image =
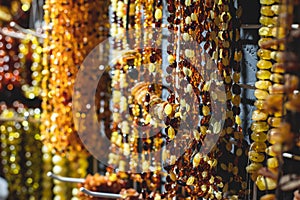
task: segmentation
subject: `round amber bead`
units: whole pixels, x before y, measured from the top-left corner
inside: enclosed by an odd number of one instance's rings
[[[260,4],[265,5],[271,5],[275,3],[275,0],[260,0]]]
[[[282,121],[282,118],[278,117],[269,117],[268,120],[268,124],[273,127],[279,127]]]
[[[274,180],[270,178],[261,176],[260,174],[257,178],[256,182],[255,182],[259,189],[260,190],[272,190],[276,188],[277,187],[276,180]]]
[[[256,133],[252,133],[251,135],[251,139],[256,142],[265,142],[267,139],[267,134],[266,134],[263,132],[260,132]]]
[[[259,30],[259,35],[263,37],[272,37],[273,35],[273,29],[268,27],[261,27]]]
[[[270,80],[275,83],[283,83],[284,79],[283,75],[275,73],[274,73],[270,76]]]
[[[259,169],[263,167],[264,166],[260,163],[252,162],[251,164],[246,167],[246,171],[249,173],[256,173]]]
[[[264,90],[256,89],[254,93],[254,94],[257,99],[266,99],[268,97],[269,93],[268,92]]]
[[[261,132],[268,131],[269,129],[269,124],[268,126],[267,122],[253,122],[251,126],[251,130],[254,132]]]
[[[269,130],[267,134],[267,138],[270,144],[274,144],[279,143],[279,144],[283,142],[284,141],[284,137],[281,133],[280,129],[276,128],[272,128],[274,129]]]
[[[259,23],[260,23],[265,26],[275,25],[276,23],[276,18],[275,17],[271,17],[261,16],[259,19]]]
[[[257,121],[264,121],[268,119],[268,114],[260,110],[255,110],[254,112],[253,110],[252,116],[252,120]]]
[[[267,145],[263,142],[253,142],[250,146],[250,150],[263,153],[263,151],[264,153],[267,147]]]
[[[270,79],[271,74],[272,74],[270,71],[266,70],[259,70],[258,72],[257,70],[256,76],[257,78],[262,80],[269,79]]]
[[[259,49],[257,52],[257,54],[261,59],[270,60],[271,58],[271,51],[269,50],[263,49]]]
[[[256,100],[254,104],[255,107],[259,110],[263,110],[264,106],[264,100]]]
[[[273,16],[274,14],[273,9],[272,11],[271,6],[262,6],[260,12],[262,15],[269,16]]]
[[[262,59],[257,62],[257,67],[260,69],[268,69],[272,68],[272,62],[265,60]]]
[[[249,151],[248,155],[250,160],[254,162],[256,162],[260,163],[264,161],[265,157],[266,156],[262,153],[261,153],[254,151]]]
[[[269,81],[265,80],[259,80],[261,81],[257,81],[255,84],[255,86],[257,89],[266,90],[273,84]]]
[[[273,158],[268,158],[267,160],[267,164],[268,168],[277,168],[278,166],[278,159],[275,157],[271,157]]]

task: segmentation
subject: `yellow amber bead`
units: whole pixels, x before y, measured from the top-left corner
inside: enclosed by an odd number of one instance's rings
[[[270,156],[274,157],[280,154],[281,150],[281,144],[277,143],[278,144],[273,144],[273,145],[268,147],[266,150],[266,154]]]
[[[193,185],[195,178],[194,176],[190,176],[186,182],[186,185],[190,185],[188,186]]]
[[[194,168],[198,166],[202,157],[202,156],[198,151],[197,155],[196,153],[193,159],[193,166]]]
[[[269,86],[269,93],[272,94],[283,94],[285,91],[284,85],[280,84],[275,84],[277,83],[273,84],[270,88]]]
[[[265,101],[263,100],[259,100],[259,99],[255,101],[254,106],[259,110],[263,110],[264,108]]]
[[[273,9],[272,11],[271,6],[262,6],[260,10],[260,12],[262,15],[269,16],[273,16],[274,14]]]
[[[263,167],[264,166],[260,163],[252,162],[254,163],[252,163],[246,167],[246,171],[249,173],[256,173],[259,169]]]
[[[268,114],[264,112],[259,110],[255,110],[254,112],[253,110],[252,116],[252,120],[257,121],[263,121],[267,120],[268,116]]]
[[[209,107],[205,105],[206,106],[203,106],[202,110],[203,116],[208,116],[210,113],[210,108]]]
[[[279,127],[282,121],[282,118],[278,117],[269,117],[268,120],[268,124],[273,127]]]
[[[235,121],[237,125],[241,125],[242,124],[242,120],[241,120],[240,116],[237,115],[235,118]]]
[[[286,31],[284,27],[273,27],[271,30],[272,36],[278,38],[284,38],[286,34]]]
[[[272,40],[272,38],[262,38],[258,41],[258,45],[261,47],[262,44],[266,42],[268,42]]]
[[[168,136],[171,140],[175,138],[175,131],[173,127],[171,125],[170,127],[169,125],[168,129],[167,133],[168,131]]]
[[[265,152],[265,151],[267,147],[267,145],[263,142],[253,142],[250,146],[250,150],[252,150],[257,152],[261,152],[261,153]]]
[[[276,24],[276,20],[275,17],[273,17],[261,16],[259,19],[260,24],[262,24],[264,26],[271,26]]]
[[[267,5],[271,5],[275,3],[275,1],[273,0],[260,0],[260,4]]]
[[[251,126],[251,130],[254,132],[261,132],[268,131],[269,129],[269,124],[268,126],[267,122],[253,122]]]
[[[279,164],[278,163],[278,159],[275,157],[271,157],[273,158],[268,158],[267,161],[267,167],[270,168],[277,168]]]
[[[272,66],[272,62],[265,60],[262,59],[257,62],[257,67],[260,69],[270,69]]]
[[[270,79],[271,74],[272,74],[270,71],[266,70],[259,70],[258,72],[257,70],[256,76],[257,78],[262,80],[269,79]]]
[[[264,26],[264,27],[259,28],[259,32],[258,30],[260,36],[265,37],[269,37],[273,36],[273,34],[272,30],[274,29],[267,27]]]
[[[263,153],[261,153],[254,151],[249,151],[248,154],[249,158],[251,161],[260,163],[264,161],[265,157]]]
[[[270,60],[271,58],[271,51],[269,50],[263,49],[259,49],[257,52],[257,54],[261,59]]]
[[[268,92],[264,90],[256,89],[254,93],[254,94],[257,99],[266,99],[268,97],[269,93]]]
[[[269,81],[265,80],[259,80],[261,81],[257,81],[255,84],[255,86],[257,89],[266,90],[273,84]]]
[[[158,8],[158,9],[155,10],[155,19],[158,20],[162,19],[162,10]]]
[[[270,144],[282,143],[284,141],[284,137],[281,133],[280,129],[278,128],[274,128],[270,130],[269,130],[267,134],[267,138]]]
[[[275,83],[283,83],[284,79],[283,75],[275,73],[274,73],[270,76],[270,80]]]
[[[274,180],[270,178],[261,176],[262,175],[258,175],[256,182],[255,182],[259,189],[260,190],[274,190],[277,186],[276,180]]]
[[[164,111],[166,115],[170,115],[172,113],[173,109],[171,104],[167,104],[164,109]]]
[[[265,142],[267,139],[267,134],[264,133],[264,132],[261,132],[257,133],[252,133],[251,135],[251,139],[256,142]]]

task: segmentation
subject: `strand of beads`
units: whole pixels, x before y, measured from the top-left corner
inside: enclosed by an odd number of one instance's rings
[[[275,127],[279,125],[279,123],[270,123],[275,115],[277,121],[280,122],[280,118],[279,118],[282,114],[281,106],[277,106],[278,110],[268,111],[263,108],[264,102],[268,103],[275,102],[272,100],[276,99],[282,102],[282,94],[274,93],[272,89],[269,89],[272,84],[281,84],[279,79],[275,78],[281,76],[280,74],[276,73],[272,74],[270,69],[272,68],[272,58],[275,52],[271,52],[271,49],[264,49],[261,44],[258,53],[260,59],[257,63],[258,71],[256,74],[258,80],[255,85],[257,89],[255,90],[254,94],[257,99],[255,103],[257,110],[254,111],[252,115],[252,120],[254,121],[251,126],[252,133],[251,138],[253,142],[250,147],[249,158],[252,162],[247,168],[248,173],[251,173],[251,179],[255,181],[257,185],[260,190],[270,190],[275,189],[276,185],[276,181],[269,178],[264,179],[264,177],[260,175],[257,175],[257,170],[261,168],[261,164],[265,159],[265,152],[267,147],[266,142],[267,136],[266,134],[270,127]],[[275,7],[276,6],[275,2],[261,1],[262,6],[261,9],[261,16],[260,21],[263,26],[259,29],[259,33],[261,37],[260,41],[265,41],[277,36],[282,36],[282,33],[280,31],[280,26],[278,29],[279,35],[276,33],[278,24],[273,23],[267,24],[266,19],[272,19],[276,21],[277,17],[272,9],[273,3]],[[275,47],[274,51],[282,50],[281,47]],[[274,129],[269,130],[271,131]]]
[[[18,55],[15,54],[17,47],[17,40],[11,37],[0,34],[0,56],[1,60],[0,65],[1,65],[0,70],[0,91],[6,90],[11,91],[17,87],[20,86],[20,66],[19,59]]]
[[[41,70],[42,72],[41,59],[42,47],[37,37],[28,34],[24,40],[22,40],[20,45],[19,46],[20,53],[19,56],[21,57],[22,69],[22,75],[24,81],[27,80],[31,80],[31,82],[29,83],[22,83],[22,89],[25,93],[25,97],[29,99],[33,99],[40,96],[41,92],[41,85],[42,77]]]
[[[278,86],[273,85],[270,89],[274,92],[284,93],[284,98],[278,98],[279,100],[266,104],[266,109],[271,112],[277,109],[279,102],[284,106],[280,108],[283,115],[282,123],[279,123],[278,127],[271,129],[268,133],[267,137],[272,146],[268,147],[267,153],[275,157],[267,159],[267,165],[271,172],[279,179],[278,182],[281,182],[281,177],[287,174],[293,173],[298,174],[298,171],[289,166],[296,164],[294,160],[288,159],[282,157],[283,152],[289,152],[298,154],[299,150],[298,139],[299,141],[299,125],[295,120],[298,116],[299,109],[296,102],[299,102],[298,94],[299,82],[299,73],[297,72],[299,60],[298,48],[299,42],[299,29],[295,30],[292,30],[292,24],[295,16],[298,11],[296,8],[297,2],[280,2],[276,7],[276,12],[279,13],[279,24],[284,30],[285,38],[278,38],[262,43],[265,48],[272,48],[284,45],[285,49],[284,52],[277,52],[277,57],[282,63],[276,63],[272,66],[273,71],[279,71],[284,74],[284,85]],[[281,187],[277,187],[276,196],[277,199],[283,199],[283,197],[290,194],[284,192]],[[272,100],[272,96],[269,96],[267,100]],[[277,10],[281,7],[280,11]]]
[[[43,163],[40,159],[42,154],[41,149],[40,135],[38,130],[39,124],[38,122],[40,113],[40,109],[25,109],[23,105],[15,101],[14,105],[17,110],[5,109],[1,114],[1,120],[3,120],[1,127],[1,159],[3,166],[4,177],[9,183],[10,199],[40,199],[42,195],[42,178],[41,176]],[[1,110],[5,107],[3,104]]]
[[[225,176],[223,181],[226,182],[224,192],[227,190],[228,195],[238,196],[238,198],[243,198],[246,194],[245,192],[247,187],[245,167],[247,163],[247,157],[246,152],[248,145],[244,138],[242,131],[240,115],[241,89],[239,85],[240,77],[242,55],[240,39],[240,32],[239,32],[241,23],[239,18],[241,17],[241,8],[239,4],[240,1],[227,1],[225,4],[219,5],[219,16],[220,20],[218,36],[221,43],[219,53],[220,61],[218,62],[223,78],[225,85],[225,90],[227,98],[227,111],[224,130],[226,134],[222,138],[220,141],[223,152],[219,160],[221,173],[224,173]]]

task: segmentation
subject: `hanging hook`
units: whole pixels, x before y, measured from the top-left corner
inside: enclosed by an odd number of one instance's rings
[[[52,178],[63,182],[78,183],[84,183],[85,181],[85,179],[83,178],[73,178],[60,176],[53,174],[55,173],[49,172],[48,171],[47,176]]]
[[[115,199],[122,198],[120,199],[125,199],[125,196],[123,196],[120,194],[108,193],[98,192],[94,192],[87,189],[83,187],[82,188],[81,186],[80,191],[88,195],[95,197],[106,198]]]

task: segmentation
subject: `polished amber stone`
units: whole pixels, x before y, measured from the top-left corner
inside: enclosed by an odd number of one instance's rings
[[[275,0],[260,0],[260,4],[265,5],[271,5],[275,3]]]
[[[270,76],[270,80],[275,83],[281,83],[282,84],[284,80],[284,79],[283,75],[275,73],[274,73]]]
[[[254,104],[255,107],[259,110],[263,110],[264,106],[264,100],[256,100]]]
[[[249,173],[256,173],[259,169],[263,167],[264,166],[260,163],[252,162],[251,164],[246,167],[246,171]]]
[[[255,97],[258,99],[266,99],[268,97],[269,93],[268,92],[264,90],[256,89],[254,92]]]
[[[256,142],[265,142],[267,139],[267,134],[263,132],[259,132],[257,133],[252,133],[251,135],[251,139]]]
[[[268,27],[264,27],[266,26],[259,28],[259,35],[263,37],[272,37],[273,35],[273,30],[272,32],[273,29]]]
[[[282,118],[278,117],[269,117],[268,120],[268,124],[273,127],[279,127],[282,121]]]
[[[257,70],[256,76],[257,78],[262,80],[269,79],[270,79],[271,74],[272,74],[270,71],[266,70],[259,70],[258,72]]]
[[[268,168],[277,168],[278,166],[278,159],[275,157],[271,157],[273,158],[268,158],[267,160],[267,164]]]
[[[251,126],[251,130],[254,132],[261,132],[268,131],[269,129],[269,124],[268,126],[267,122],[253,122]]]
[[[261,153],[265,152],[265,151],[267,147],[267,145],[263,142],[253,142],[250,146],[250,150],[252,150],[257,152],[261,152]]]
[[[260,174],[257,178],[256,182],[255,182],[259,189],[260,190],[272,190],[276,188],[277,186],[276,180],[270,179],[272,178],[264,177],[261,175]]]
[[[261,16],[259,19],[259,21],[262,25],[266,26],[275,25],[276,23],[276,18],[274,17]]]
[[[262,15],[269,16],[273,16],[274,14],[273,9],[272,11],[271,6],[262,6],[260,10],[260,12]]]
[[[253,110],[252,116],[252,120],[257,121],[264,121],[268,119],[268,114],[260,110],[255,110],[254,112]]]
[[[257,81],[255,84],[255,86],[257,89],[266,90],[273,84],[269,81],[265,80],[259,80],[261,81]]]
[[[262,59],[266,60],[270,60],[271,58],[271,51],[266,49],[260,49],[257,51],[257,55]]]
[[[262,59],[257,62],[257,67],[260,69],[268,69],[272,68],[272,62],[265,60]]]
[[[258,162],[259,163],[264,161],[265,157],[266,156],[262,153],[261,153],[254,151],[249,151],[248,154],[250,160],[254,162]]]

